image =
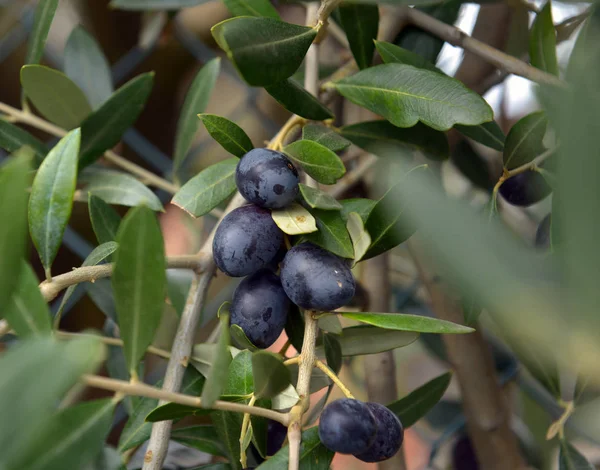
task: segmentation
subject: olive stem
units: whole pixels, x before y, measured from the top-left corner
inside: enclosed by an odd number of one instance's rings
[[[194,396],[173,392],[165,391],[140,382],[135,383],[94,375],[83,375],[82,382],[91,387],[117,392],[131,396],[137,396],[157,399],[166,402],[171,402],[194,407],[201,408],[201,398]],[[287,414],[265,408],[258,407],[225,401],[216,400],[210,409],[246,413],[262,417],[276,421],[286,425],[288,420]]]
[[[245,412],[243,419],[242,425],[239,442],[240,444],[240,462],[244,469],[247,465],[246,449],[244,447],[245,436],[248,431],[248,427],[250,423],[250,414]],[[256,396],[253,394],[248,404],[249,407],[253,407],[256,401]]]
[[[347,398],[354,399],[353,395],[350,391],[334,372],[332,371],[330,367],[318,359],[315,359],[315,366],[325,373],[337,386]]]

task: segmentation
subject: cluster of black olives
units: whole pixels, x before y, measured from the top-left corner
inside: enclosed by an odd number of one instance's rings
[[[283,233],[272,219],[270,209],[281,209],[292,203],[299,195],[299,181],[298,172],[290,161],[281,152],[260,148],[251,150],[240,159],[236,169],[236,185],[241,195],[251,203],[232,211],[222,220],[216,231],[213,243],[214,260],[219,269],[231,277],[248,276],[239,285],[234,294],[231,307],[231,323],[239,326],[253,344],[260,348],[266,348],[273,344],[284,329],[291,301],[301,308],[320,311],[330,311],[345,305],[352,299],[355,289],[355,282],[348,264],[336,256],[310,243],[300,243],[286,252]],[[280,276],[275,275],[280,266]]]
[[[403,441],[404,430],[399,418],[385,406],[375,403],[365,403],[358,400],[345,398],[337,400],[326,406],[321,415],[319,425],[319,436],[322,443],[332,451],[344,454],[351,454],[360,460],[367,462],[379,462],[393,457],[399,450]]]

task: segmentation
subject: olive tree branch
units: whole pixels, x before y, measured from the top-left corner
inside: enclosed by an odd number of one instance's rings
[[[84,282],[93,282],[98,279],[109,277],[113,274],[114,263],[100,265],[79,267],[74,269],[70,272],[53,277],[51,281],[44,280],[39,286],[41,292],[45,300],[49,302],[55,298],[62,290],[79,283]],[[197,271],[203,270],[207,258],[200,255],[180,255],[166,258],[166,262],[169,269],[189,269]]]
[[[135,383],[94,375],[83,375],[82,382],[88,386],[120,393],[131,396],[136,396],[157,399],[163,402],[171,402],[199,408],[201,407],[201,398],[194,396],[162,390],[140,382]],[[273,420],[286,425],[288,420],[287,414],[265,408],[257,407],[238,403],[216,400],[210,409],[251,414]]]
[[[347,398],[354,399],[353,395],[350,391],[334,372],[332,371],[330,367],[318,359],[315,359],[315,366],[327,375],[331,379]]]
[[[104,157],[112,163],[136,176],[151,185],[164,190],[171,194],[175,194],[178,191],[179,187],[136,164],[122,157],[110,150],[104,152]],[[0,102],[0,111],[5,113],[10,116],[17,122],[30,125],[51,135],[62,137],[66,135],[67,131],[27,111],[20,110],[4,103]]]

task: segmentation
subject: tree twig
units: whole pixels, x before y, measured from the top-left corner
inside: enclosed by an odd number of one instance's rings
[[[113,271],[113,263],[108,264],[81,267],[73,269],[71,272],[52,277],[52,281],[43,281],[39,286],[41,292],[45,300],[49,302],[55,298],[63,290],[73,285],[84,282],[93,282],[98,279],[110,277]],[[172,269],[190,269],[200,271],[206,263],[206,257],[197,255],[181,255],[167,258],[167,268]]]
[[[91,387],[117,392],[127,395],[151,398],[157,399],[163,402],[171,402],[183,405],[200,408],[201,406],[201,398],[189,395],[174,392],[170,392],[162,390],[140,382],[135,383],[94,375],[83,375],[82,382]],[[210,409],[246,413],[274,420],[286,425],[288,421],[288,416],[286,414],[265,408],[250,406],[238,403],[216,400]]]
[[[347,398],[355,398],[351,392],[339,378],[329,367],[329,366],[324,363],[319,359],[315,359],[315,366],[323,372],[331,379]]]

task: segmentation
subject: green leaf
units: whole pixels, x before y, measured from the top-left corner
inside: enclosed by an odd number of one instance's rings
[[[368,259],[385,252],[407,240],[415,232],[415,228],[404,216],[404,205],[396,203],[393,209],[389,205],[398,201],[398,192],[405,185],[407,180],[415,178],[420,174],[427,170],[427,166],[420,166],[411,170],[400,178],[397,184],[390,188],[371,210],[368,218],[365,224],[365,228],[370,235],[372,240],[371,245],[364,258]]]
[[[28,196],[26,190],[29,183],[29,172],[33,153],[31,149],[26,147],[18,151],[5,163],[0,166],[0,220],[5,222],[0,223],[0,313],[1,318],[19,282],[18,272],[22,269],[22,263],[25,258],[28,243],[27,228],[27,202]]]
[[[326,147],[316,142],[308,140],[300,140],[286,146],[283,150],[291,159],[300,164],[307,174],[319,182],[325,184],[333,184],[347,172],[343,163],[337,155]]]
[[[482,307],[475,301],[473,297],[467,298],[462,298],[462,306],[464,314],[464,321],[467,326],[476,326],[478,319],[482,312]]]
[[[78,86],[74,83],[63,73],[45,66],[35,65],[26,65],[21,68],[21,83],[26,95],[45,118],[54,123],[68,130],[78,127],[86,117],[90,114],[92,110],[85,96]]]
[[[126,470],[122,463],[122,459],[120,454],[111,446],[105,445],[102,450],[95,458],[92,463],[85,467],[85,470]]]
[[[335,131],[330,128],[318,124],[310,123],[303,127],[302,132],[302,139],[314,141],[320,144],[334,152],[339,152],[345,149],[351,145],[351,143]]]
[[[537,156],[544,151],[543,140],[548,123],[546,115],[543,111],[532,113],[522,118],[516,123],[512,127],[506,139],[503,157],[504,167],[510,170],[530,162]]]
[[[269,0],[224,0],[224,4],[233,16],[245,16],[268,17],[276,19],[281,19],[277,11],[270,2]]]
[[[259,398],[272,398],[287,388],[291,382],[290,371],[283,363],[282,357],[276,354],[266,351],[258,351],[252,354],[252,367],[254,379],[254,394]]]
[[[338,211],[333,211],[313,209],[312,213],[316,219],[316,223],[319,231],[309,235],[305,238],[315,244],[343,258],[353,258],[354,251],[348,230],[344,221]]]
[[[252,353],[249,351],[242,351],[234,357],[229,366],[227,381],[224,390],[224,394],[229,395],[248,396],[254,392],[254,379],[252,371]]]
[[[423,124],[419,123],[409,128],[399,128],[382,119],[375,121],[368,121],[342,127],[340,131],[343,136],[354,144],[369,152],[383,157],[390,156],[394,158],[414,152],[422,152],[425,156],[434,160],[443,160],[449,157],[449,146],[445,133],[433,129]]]
[[[50,28],[52,22],[58,5],[58,0],[40,0],[37,4],[35,12],[33,26],[30,35],[24,64],[36,64],[40,62]]]
[[[360,313],[348,312],[338,312],[337,314],[342,315],[343,317],[369,324],[381,328],[403,331],[410,331],[422,333],[464,334],[476,331],[472,328],[447,321],[425,316],[394,313],[386,313],[364,312]]]
[[[452,373],[448,372],[428,382],[401,399],[386,406],[398,417],[405,429],[410,427],[427,414],[442,398],[451,381]]]
[[[82,132],[82,138],[80,164],[82,168],[96,161],[105,151],[110,149],[117,144],[126,130],[135,122],[142,111],[152,89],[154,77],[154,72],[148,72],[140,75],[132,79],[119,88],[115,93],[94,112],[85,119],[81,126]]]
[[[182,444],[208,454],[226,457],[226,453],[214,427],[209,425],[198,425],[175,429],[171,434],[171,439]]]
[[[196,467],[191,470],[232,470],[232,468],[229,463],[213,463],[215,464],[210,464],[199,466],[201,467]]]
[[[458,80],[429,71],[402,64],[385,64],[366,69],[354,75],[331,84],[341,94],[354,103],[384,117],[396,126],[404,128],[413,126],[419,121],[437,130],[444,131],[448,130],[456,124],[477,125],[494,119],[492,109],[478,94],[468,89]]]
[[[272,399],[272,409],[277,410],[288,410],[296,404],[297,404],[299,400],[299,396],[294,386],[290,384],[286,389],[281,392]]]
[[[211,32],[217,43],[226,53],[246,82],[253,86],[267,86],[289,78],[299,68],[308,49],[317,34],[316,29],[287,23],[271,18],[243,17],[237,17],[222,22],[212,27]]]
[[[175,10],[183,8],[193,7],[206,2],[206,0],[112,0],[109,5],[112,8],[135,11],[142,10]]]
[[[8,152],[15,152],[20,148],[24,146],[30,147],[33,151],[35,156],[36,166],[42,162],[48,151],[44,144],[39,140],[27,132],[12,124],[1,119],[0,120],[0,147]]]
[[[167,404],[159,406],[149,412],[145,418],[146,423],[150,423],[168,420],[179,420],[186,417],[195,416],[205,416],[209,414],[211,410],[208,410],[186,405],[181,405],[177,403],[167,403]],[[148,429],[148,434],[144,437],[144,441],[150,437],[150,429]]]
[[[113,91],[112,79],[110,66],[99,45],[93,37],[82,26],[77,26],[70,34],[64,49],[64,69],[67,76],[73,80],[85,94],[94,110],[103,104],[111,95]]]
[[[373,208],[378,202],[370,199],[362,198],[353,198],[339,201],[342,206],[342,209],[340,213],[343,219],[346,221],[348,220],[349,213],[354,212],[358,213],[361,217],[362,221],[366,223],[370,213]]]
[[[500,175],[497,171],[492,171],[487,161],[477,153],[470,142],[463,138],[458,144],[454,146],[451,157],[452,162],[467,179],[474,185],[487,191],[491,192]]]
[[[178,316],[181,317],[184,310],[194,274],[188,270],[174,269],[169,269],[167,272],[167,294],[170,301]]]
[[[39,168],[33,182],[29,202],[29,226],[31,237],[48,276],[51,265],[61,245],[63,234],[70,217],[73,203],[73,198],[76,186],[78,157],[81,135],[80,130],[76,129],[63,137],[49,153]]]
[[[53,423],[52,413],[57,404],[78,381],[83,374],[93,372],[101,363],[104,353],[104,347],[97,339],[85,338],[60,343],[51,337],[25,339],[4,353],[0,359],[0,394],[3,398],[0,404],[0,415],[12,425],[0,427],[0,447],[2,451],[0,462],[3,468],[9,468],[7,464],[12,461],[31,438],[34,430]],[[34,421],[37,426],[30,426]],[[35,455],[27,453],[31,458]]]
[[[363,221],[358,213],[352,211],[348,216],[348,220],[346,226],[351,238],[354,249],[354,258],[355,262],[360,261],[367,251],[371,243],[371,238],[368,232],[365,230]]]
[[[594,470],[595,467],[574,447],[563,439],[560,443],[559,464],[559,470]]]
[[[175,144],[173,162],[173,171],[176,173],[182,165],[187,154],[190,148],[194,137],[198,130],[199,123],[195,116],[203,112],[206,108],[220,71],[220,58],[215,58],[206,63],[199,71],[196,75],[188,91],[179,117],[175,139]]]
[[[341,335],[343,331],[342,326],[337,316],[333,315],[326,315],[318,318],[318,328],[325,332],[330,333],[337,335]]]
[[[212,422],[217,431],[220,439],[224,444],[227,449],[228,453],[231,470],[242,470],[240,462],[240,443],[239,441],[242,424],[242,415],[238,413],[219,411],[214,411],[210,413]]]
[[[304,321],[301,313],[298,307],[292,304],[286,320],[285,331],[293,347],[299,352],[301,352],[304,338]]]
[[[380,329],[372,326],[361,325],[352,327],[344,328],[342,334],[338,339],[342,350],[342,356],[351,356],[380,353],[406,346],[416,341],[419,335],[413,332]],[[324,356],[324,351],[322,346],[316,348],[317,355]]]
[[[302,470],[328,470],[335,454],[325,447],[319,440],[317,427],[312,427],[302,432],[302,437],[299,455],[299,468]],[[280,470],[288,467],[289,460],[289,450],[287,444],[273,456],[258,467],[257,470]]]
[[[289,235],[305,234],[317,231],[316,221],[312,214],[302,206],[296,203],[293,203],[283,209],[271,210],[272,219],[283,232]]]
[[[287,110],[304,118],[312,120],[319,121],[330,119],[334,117],[333,113],[314,96],[292,79],[286,79],[265,87],[265,89],[273,98]]]
[[[232,195],[236,189],[235,174],[238,158],[231,158],[209,166],[191,179],[176,193],[171,202],[185,211],[189,214],[195,217],[199,217],[209,212]]]
[[[53,417],[51,422],[40,428],[34,429],[26,445],[17,446],[21,449],[20,455],[10,464],[6,468],[18,469],[45,470],[64,468],[82,468],[96,457],[101,450],[112,423],[112,419],[115,403],[111,398],[80,403],[68,408],[61,410]]]
[[[411,51],[387,42],[379,41],[375,41],[375,45],[384,63],[396,63],[410,65],[435,72],[444,73],[432,63],[425,59],[421,56]]]
[[[312,208],[327,210],[341,210],[342,206],[336,199],[325,192],[318,189],[310,187],[301,183],[299,183],[300,192],[305,202]]]
[[[92,193],[88,193],[88,208],[92,227],[98,241],[101,244],[110,242],[115,240],[121,218],[117,212],[101,198],[96,196]]]
[[[506,138],[499,126],[494,120],[477,126],[472,126],[456,125],[455,129],[465,136],[470,138],[477,142],[499,151],[504,151],[505,140]]]
[[[109,241],[97,247],[91,252],[83,262],[82,267],[97,265],[112,255],[118,249],[118,243],[111,241]],[[61,302],[57,314],[60,318],[68,301],[76,289],[77,285],[72,285],[67,288]],[[36,282],[36,290],[40,291]]]
[[[228,377],[228,369],[231,362],[231,355],[229,351],[229,345],[230,341],[229,332],[229,312],[221,312],[220,317],[221,331],[217,346],[216,354],[204,387],[202,395],[202,408],[210,408],[214,402],[218,399],[227,383]]]
[[[379,10],[377,5],[363,5],[355,3],[342,3],[339,7],[339,13],[341,21],[341,25],[345,32],[353,55],[357,64],[360,69],[365,69],[371,65],[373,58],[373,54],[375,47],[374,40],[376,39],[379,25]]]
[[[335,335],[329,334],[324,334],[323,338],[323,342],[324,348],[327,364],[332,370],[336,374],[338,374],[341,368],[342,364],[342,351],[340,343],[338,339]]]
[[[51,334],[52,328],[50,317],[50,312],[45,300],[41,294],[38,284],[39,282],[32,268],[23,260],[21,268],[16,271],[15,276],[19,281],[7,306],[4,310],[4,316],[10,325],[21,338],[38,335],[42,336]],[[20,271],[20,275],[16,275]]]
[[[532,26],[529,42],[529,54],[532,65],[548,73],[558,76],[559,72],[556,50],[556,31],[553,22],[551,0],[548,0],[542,10],[537,14]]]
[[[247,337],[242,328],[235,324],[231,324],[230,327],[230,335],[233,341],[238,347],[242,349],[246,349],[251,351],[255,351],[258,349]]]
[[[131,375],[135,376],[138,364],[144,355],[147,347],[151,344],[162,317],[166,286],[166,267],[163,238],[157,218],[150,209],[141,206],[130,210],[122,222],[117,235],[117,241],[119,248],[116,253],[112,280],[121,337],[124,343],[124,353]]]
[[[102,199],[107,203],[112,204],[128,206],[134,206],[145,205],[155,211],[163,211],[162,204],[156,195],[145,185],[133,177],[126,173],[100,168],[87,168],[80,175],[79,182],[84,184],[83,193],[92,194]]]
[[[240,158],[246,153],[254,148],[250,139],[244,131],[238,125],[223,117],[211,114],[198,114],[198,117],[202,122],[213,139],[219,143],[222,147],[230,153]]]

